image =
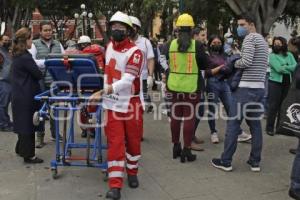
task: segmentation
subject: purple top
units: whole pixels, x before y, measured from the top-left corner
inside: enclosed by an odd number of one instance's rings
[[[222,67],[225,69],[220,70],[219,74],[213,75],[212,74],[212,69],[213,69],[221,65],[226,65],[226,61],[227,59],[225,55],[221,54],[211,53],[212,54],[208,55],[207,62],[207,66],[205,72],[205,74],[206,78],[215,77],[221,79],[225,78],[225,75],[229,74],[231,71],[231,70],[225,67]]]

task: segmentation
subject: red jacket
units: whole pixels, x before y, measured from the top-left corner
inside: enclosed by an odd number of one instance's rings
[[[104,69],[105,63],[105,55],[104,48],[103,48],[100,46],[95,44],[90,46],[89,46],[83,49],[82,53],[90,54],[94,54],[98,63],[99,68]]]

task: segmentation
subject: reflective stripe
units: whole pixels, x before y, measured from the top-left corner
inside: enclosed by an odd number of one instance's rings
[[[174,69],[174,73],[175,71],[176,73],[178,68],[177,67],[176,54],[176,53],[172,53],[173,63],[174,61],[174,67],[173,65]]]
[[[187,73],[192,73],[193,61],[193,54],[192,53],[188,53],[188,64]]]
[[[121,176],[121,179],[124,175],[124,173],[120,171],[115,171],[111,172],[108,174],[109,178],[120,178]]]
[[[129,161],[138,161],[141,157],[141,155],[133,156],[129,155],[131,154],[126,153],[126,156]]]
[[[109,161],[108,164],[108,168],[116,166],[119,167],[124,167],[125,165],[125,161]]]
[[[129,169],[137,169],[138,168],[138,164],[134,165],[130,164],[128,164],[125,166]]]

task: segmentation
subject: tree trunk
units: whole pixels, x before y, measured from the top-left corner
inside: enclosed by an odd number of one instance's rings
[[[19,11],[19,4],[17,4],[14,10],[13,18],[11,20],[11,33],[14,35],[16,31],[16,27],[17,25],[16,23]]]

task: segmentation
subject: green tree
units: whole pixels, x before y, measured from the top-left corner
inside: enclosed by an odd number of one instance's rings
[[[253,16],[255,16],[256,24],[257,31],[262,34],[268,34],[272,26],[277,19],[281,16],[285,9],[288,2],[288,0],[225,0],[235,14],[238,15],[242,13],[248,13]]]
[[[10,27],[10,31],[14,34],[20,27],[25,26],[29,26],[30,21],[32,14],[33,9],[34,11],[35,5],[35,0],[1,0],[0,3],[0,25],[3,21],[4,22],[6,23],[6,27]]]
[[[61,40],[67,40],[73,37],[72,34],[67,38],[64,38],[63,31],[62,31],[65,26],[69,21],[69,20],[74,19],[74,13],[80,9],[80,2],[76,1],[68,0],[40,0],[38,6],[38,8],[40,12],[43,16],[45,18],[51,20],[57,33],[61,33],[60,34],[59,36]]]

